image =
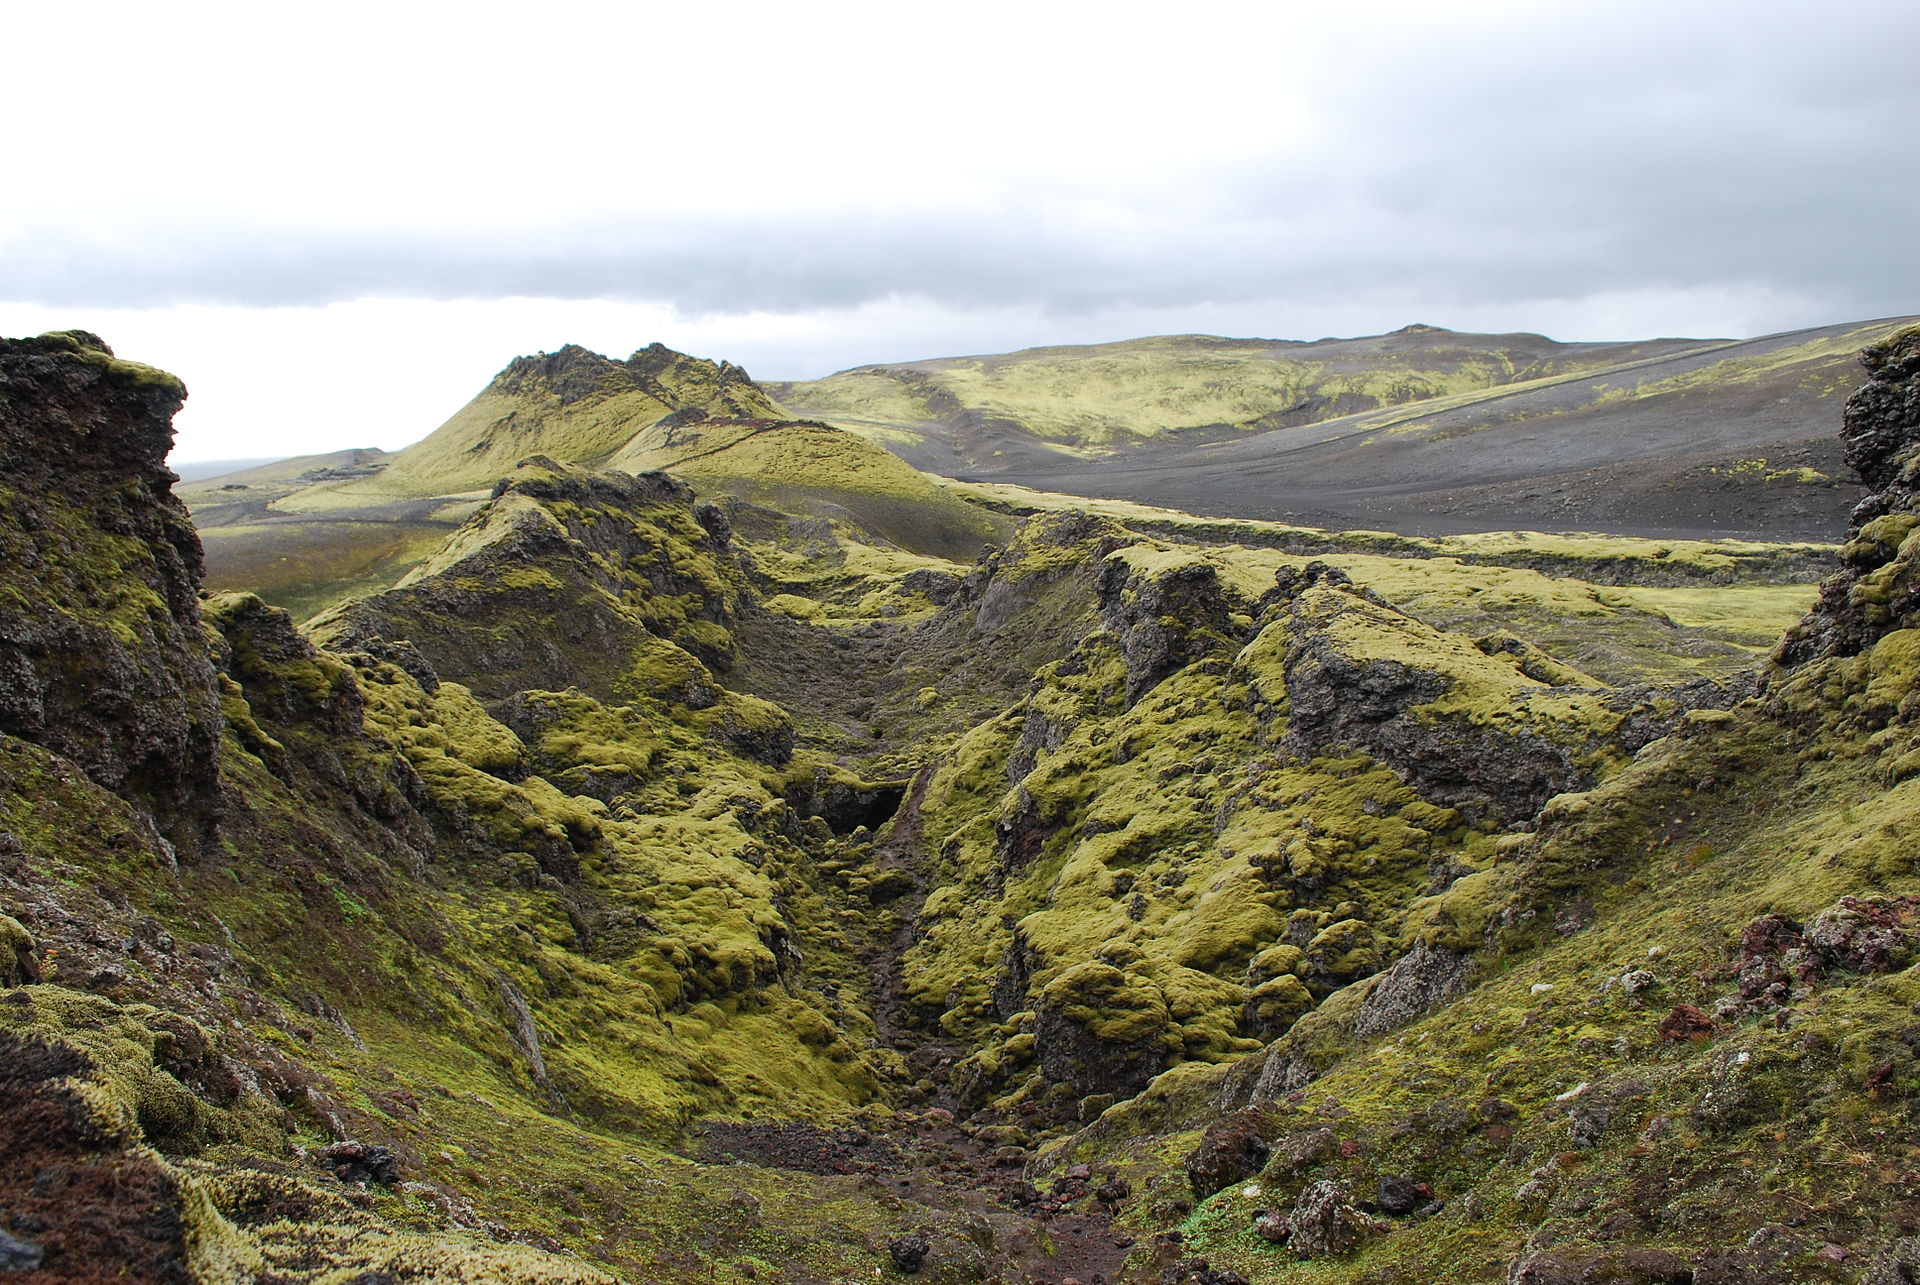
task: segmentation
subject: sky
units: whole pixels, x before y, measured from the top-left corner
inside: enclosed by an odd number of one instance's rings
[[[175,462],[406,445],[439,425],[515,355],[577,343],[618,356],[657,341],[773,379],[809,378],[859,364],[1186,331],[1302,339],[1383,332],[1411,323],[1582,340],[1758,334],[1920,312],[1920,169],[1909,140],[1920,111],[1920,7],[1909,0],[1509,2],[982,3],[426,4],[345,0],[323,6],[95,1],[84,7],[8,5],[8,171],[0,181],[0,335],[80,327],[188,382]]]

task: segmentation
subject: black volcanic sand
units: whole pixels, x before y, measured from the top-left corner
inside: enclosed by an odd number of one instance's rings
[[[1104,468],[1004,472],[961,480],[1004,483],[1092,498],[1127,500],[1211,517],[1273,521],[1332,530],[1384,529],[1419,537],[1508,530],[1585,531],[1660,539],[1737,539],[1833,542],[1846,527],[1848,513],[1866,492],[1846,471],[1837,440],[1816,439],[1765,444],[1734,454],[1673,455],[1555,472],[1501,477],[1497,460],[1486,460],[1486,482],[1448,485],[1449,478],[1368,486],[1292,482],[1280,462],[1232,469],[1172,452],[1151,462],[1136,458]],[[1763,455],[1775,471],[1809,467],[1834,481],[1807,483],[1781,477],[1770,481],[1737,470],[1742,461]]]

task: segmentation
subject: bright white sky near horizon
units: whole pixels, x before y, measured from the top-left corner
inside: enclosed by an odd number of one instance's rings
[[[1920,167],[1908,140],[1920,110],[1920,7],[1910,0],[1517,2],[1066,4],[709,3],[705,4],[103,3],[6,7],[8,168],[0,187],[0,335],[91,328],[127,357],[174,370],[192,391],[178,422],[177,462],[407,444],[436,427],[514,356],[574,342],[620,356],[655,340],[774,379],[811,377],[861,363],[1185,332],[1300,338],[1383,332],[1412,322],[1588,340],[1680,335],[1743,336],[1920,311]]]

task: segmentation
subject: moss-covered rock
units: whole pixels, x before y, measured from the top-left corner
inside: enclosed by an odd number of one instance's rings
[[[171,418],[186,396],[178,379],[116,357],[97,337],[73,330],[29,340],[0,340],[0,730],[43,744],[80,763],[95,777],[148,799],[164,825],[181,844],[194,844],[218,810],[217,748],[222,726],[216,680],[202,641],[197,598],[203,555],[184,507],[172,497],[165,459],[172,440]]]

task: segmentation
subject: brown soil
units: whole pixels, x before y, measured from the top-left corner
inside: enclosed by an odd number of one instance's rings
[[[798,1121],[711,1123],[700,1126],[697,1158],[710,1163],[738,1161],[816,1175],[868,1174],[898,1199],[957,1218],[974,1211],[1031,1219],[1034,1236],[1001,1239],[1003,1247],[993,1264],[1003,1279],[1034,1285],[1103,1285],[1114,1278],[1133,1240],[1112,1225],[1118,1206],[1103,1202],[1096,1175],[1058,1180],[1044,1193],[1027,1182],[1019,1165],[1000,1162],[948,1112],[937,1108],[922,1114],[900,1113],[889,1130],[829,1129]]]

